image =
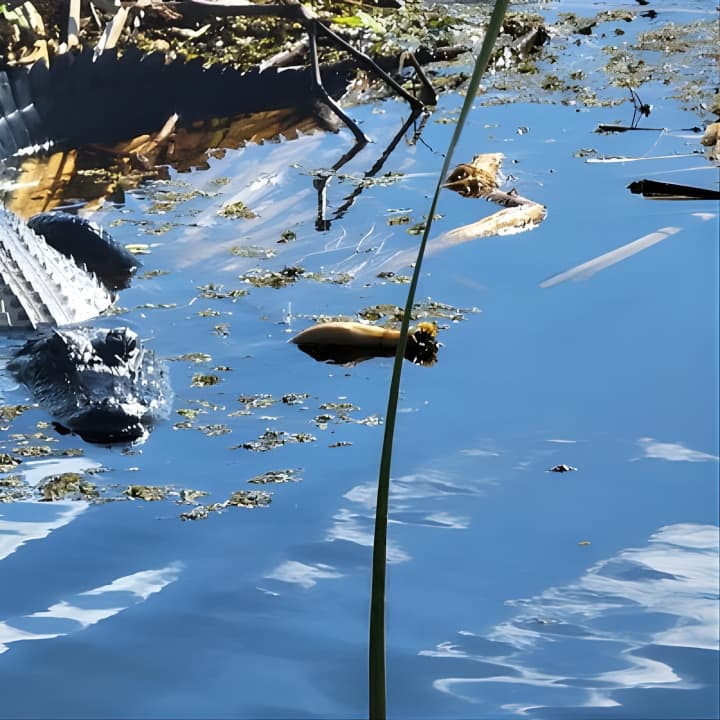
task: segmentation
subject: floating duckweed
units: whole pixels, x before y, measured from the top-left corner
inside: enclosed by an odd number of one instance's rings
[[[393,226],[407,224],[409,224],[411,219],[409,215],[398,215],[400,216],[395,216],[388,218],[387,223],[388,225]]]
[[[292,482],[299,480],[296,470],[290,469],[285,469],[283,470],[269,471],[261,475],[256,476],[247,481],[248,483],[255,484],[276,484]]]
[[[283,244],[291,242],[296,240],[296,232],[289,230],[282,232],[280,238],[277,242]]]
[[[230,253],[237,256],[242,257],[260,259],[271,259],[276,255],[276,251],[272,249],[258,246],[254,246],[234,246],[230,248]]]
[[[271,406],[278,401],[270,394],[258,394],[256,395],[243,395],[238,398],[238,402],[248,409],[266,408]]]
[[[217,317],[223,314],[219,311],[214,309],[209,308],[204,310],[198,311],[198,317]]]
[[[270,504],[271,500],[270,494],[262,491],[253,491],[239,490],[232,493],[226,502],[226,506],[245,507],[250,508],[266,506]]]
[[[223,424],[210,424],[201,426],[199,428],[206,436],[211,437],[219,436],[227,434],[231,432],[230,428]]]
[[[248,291],[245,289],[240,289],[224,290],[224,286],[210,283],[203,286],[197,287],[200,292],[200,297],[208,299],[224,299],[229,298],[234,300],[240,297],[248,295]]]
[[[304,400],[310,397],[309,393],[289,393],[282,396],[282,403],[290,405],[301,404]]]
[[[28,405],[9,405],[7,406],[0,406],[0,421],[4,421],[4,422],[13,420],[32,407]]]
[[[192,353],[186,353],[169,359],[173,361],[189,361],[195,363],[211,362],[212,358],[209,354],[202,352],[190,352]]]
[[[156,269],[154,270],[147,271],[139,275],[140,279],[145,280],[152,279],[170,274],[170,272],[165,270]]]
[[[285,267],[279,271],[269,271],[258,269],[253,269],[240,276],[240,279],[256,287],[270,287],[274,289],[279,289],[295,282],[297,279],[305,274],[305,269],[296,266]]]
[[[41,446],[39,445],[33,446],[27,445],[29,446],[20,446],[12,449],[14,453],[22,457],[45,457],[51,455],[54,451],[48,446]]]
[[[196,490],[188,489],[182,489],[179,494],[179,498],[176,503],[183,504],[195,504],[196,500],[203,496],[207,496],[209,494],[205,491]]]
[[[157,501],[165,499],[168,494],[168,489],[160,486],[136,485],[131,485],[123,492],[127,497],[133,499],[140,499],[146,501]]]
[[[85,451],[81,448],[68,448],[62,450],[58,455],[65,457],[84,457]]]
[[[238,219],[253,219],[257,218],[257,214],[252,211],[241,201],[237,201],[237,202],[225,205],[219,212],[220,215],[227,218]]]
[[[359,407],[349,402],[327,402],[323,403],[319,406],[321,410],[329,410],[346,413],[355,411],[360,409]]]
[[[289,443],[303,443],[314,442],[316,439],[313,435],[304,433],[288,433],[284,431],[279,431],[267,429],[257,440],[243,443],[231,449],[246,449],[255,452],[263,452],[268,451]]]
[[[207,387],[219,384],[222,381],[218,375],[197,373],[192,376],[191,385],[193,387]]]
[[[0,453],[0,473],[4,473],[8,472],[14,468],[22,462],[22,461],[6,453]]]
[[[318,428],[323,430],[327,429],[329,423],[336,419],[336,416],[329,414],[322,414],[315,417],[312,421]]]
[[[234,492],[225,502],[218,502],[207,505],[198,505],[191,510],[181,513],[179,517],[183,520],[198,520],[205,519],[213,512],[219,512],[229,507],[235,507],[252,508],[268,506],[271,502],[271,497],[268,493],[261,491],[247,491],[242,490]]]
[[[22,501],[30,499],[32,494],[30,489],[20,475],[12,475],[0,480],[0,503],[8,503]]]
[[[54,501],[68,498],[85,500],[90,499],[97,498],[99,494],[94,483],[83,480],[81,474],[70,472],[60,474],[48,477],[39,485],[38,489],[42,492],[41,501]]]

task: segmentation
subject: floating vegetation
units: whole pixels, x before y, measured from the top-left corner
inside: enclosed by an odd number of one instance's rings
[[[209,494],[205,491],[196,490],[188,489],[182,489],[179,493],[179,498],[176,502],[179,504],[195,504],[197,500],[201,497],[207,496]]]
[[[238,202],[224,205],[219,212],[219,215],[227,218],[236,219],[244,219],[248,220],[258,218],[257,214],[251,210],[241,201],[236,201]]]
[[[33,406],[27,405],[7,405],[5,406],[0,406],[0,421],[6,422],[14,420],[16,418],[27,410]]]
[[[13,448],[12,452],[22,457],[46,457],[53,454],[53,450],[47,445],[28,445],[26,446],[20,446]]]
[[[198,287],[200,292],[199,297],[209,299],[230,299],[235,300],[240,297],[248,295],[248,291],[245,289],[239,289],[225,290],[223,285],[218,285],[211,283]]]
[[[193,420],[200,414],[206,414],[206,411],[202,409],[184,408],[179,409],[175,412],[182,417],[184,417],[189,420]]]
[[[147,271],[143,273],[138,278],[144,280],[152,279],[170,274],[170,271],[157,269],[155,270]]]
[[[0,473],[6,473],[13,469],[23,461],[10,455],[6,453],[0,453]]]
[[[277,242],[280,244],[284,244],[295,241],[297,236],[295,232],[290,230],[282,231],[280,238]]]
[[[577,468],[564,464],[560,464],[550,468],[549,472],[564,473],[566,472],[577,471]]]
[[[258,246],[254,246],[234,246],[230,248],[230,253],[236,256],[248,258],[263,259],[270,259],[277,254],[275,250]]]
[[[191,510],[181,513],[179,517],[183,520],[197,520],[206,519],[210,513],[223,511],[229,507],[255,508],[268,506],[271,502],[271,494],[261,491],[248,491],[241,490],[234,492],[225,502],[218,502],[207,505],[198,505]]]
[[[31,491],[20,475],[11,475],[4,478],[0,478],[0,503],[7,503],[28,500],[31,496]]]
[[[192,352],[169,358],[172,361],[186,361],[196,363],[202,363],[209,362],[213,359],[209,354],[202,352]]]
[[[281,399],[282,403],[289,405],[302,404],[307,398],[311,397],[309,393],[289,393],[284,395],[283,395]]]
[[[227,323],[220,323],[213,326],[213,333],[222,337],[228,336],[230,331],[230,325]]]
[[[392,271],[385,271],[378,273],[376,277],[380,279],[387,280],[394,283],[401,284],[409,284],[411,278],[407,275],[398,274]]]
[[[203,425],[199,427],[199,430],[203,432],[206,436],[211,437],[215,437],[224,435],[233,432],[226,425],[222,424],[211,424],[207,425]]]
[[[427,220],[423,221],[415,224],[407,228],[407,233],[414,236],[422,235],[425,230]],[[433,214],[433,221],[440,219],[443,217],[441,214]]]
[[[256,287],[269,287],[277,289],[287,286],[297,281],[297,279],[305,274],[305,270],[297,266],[285,267],[279,271],[270,271],[259,269],[252,269],[240,276],[240,279]]]
[[[316,439],[313,435],[305,433],[290,433],[283,431],[279,431],[267,429],[257,440],[243,443],[230,449],[244,449],[256,452],[263,452],[268,451],[289,443],[305,443],[314,442]]]
[[[152,204],[144,211],[148,214],[164,214],[175,210],[178,205],[197,198],[205,198],[214,197],[215,195],[202,190],[198,188],[194,188],[186,191],[177,191],[160,188],[153,193],[150,197]]]
[[[219,376],[212,374],[207,374],[197,373],[192,376],[191,385],[193,387],[207,387],[219,384],[222,380]]]
[[[352,412],[360,409],[359,407],[349,402],[325,402],[319,406],[321,410],[328,410],[337,412],[346,413]]]
[[[262,394],[250,395],[241,395],[237,400],[247,410],[270,407],[278,401],[271,394],[260,393]]]
[[[41,501],[51,502],[63,499],[88,500],[97,498],[99,494],[94,483],[84,480],[82,475],[72,472],[67,472],[61,474],[48,477],[39,484],[38,488],[41,493]]]
[[[300,479],[297,475],[298,471],[290,469],[269,471],[260,475],[255,476],[248,481],[248,483],[255,484],[277,484],[300,481]]]
[[[334,448],[351,446],[353,442],[345,441],[339,441],[328,445],[328,448]]]
[[[208,308],[197,312],[198,316],[203,318],[210,317],[218,317],[223,314],[218,310],[210,308]]]
[[[423,302],[414,304],[411,319],[416,320],[422,319],[429,320],[438,320],[443,319],[458,322],[464,320],[466,315],[480,312],[479,308],[460,308],[434,300],[429,299]],[[364,308],[356,314],[360,319],[372,322],[383,320],[389,321],[393,325],[401,323],[404,310],[397,305],[385,304],[379,304]]]
[[[290,266],[274,271],[254,268],[239,276],[241,280],[256,287],[269,287],[275,289],[279,289],[295,283],[301,278],[317,282],[335,284],[348,284],[354,277],[348,273],[327,274],[320,272],[310,272],[299,266]]]
[[[123,492],[129,499],[137,499],[151,502],[165,499],[168,495],[168,488],[159,486],[139,485],[131,485]]]

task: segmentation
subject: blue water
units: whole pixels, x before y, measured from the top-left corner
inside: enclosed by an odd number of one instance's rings
[[[610,164],[590,164],[573,154],[591,146],[601,155],[654,156],[696,152],[699,135],[681,130],[700,123],[656,86],[646,86],[641,96],[655,105],[651,121],[672,131],[604,136],[592,132],[599,122],[630,122],[630,105],[581,112],[559,104],[476,107],[455,154],[458,163],[480,152],[501,151],[518,192],[548,206],[547,219],[532,232],[475,241],[428,256],[418,294],[471,311],[459,322],[441,321],[439,362],[430,369],[405,365],[393,468],[388,600],[388,704],[392,717],[709,718],[718,714],[718,203],[648,201],[625,190],[628,183],[646,176],[713,187],[718,174],[702,156]],[[18,469],[31,484],[57,472],[104,466],[92,479],[102,487],[140,483],[206,490],[208,502],[223,500],[268,470],[297,469],[299,482],[266,486],[273,500],[267,509],[231,508],[194,523],[177,517],[188,508],[172,501],[17,503],[0,506],[0,716],[12,717],[359,717],[366,713],[366,654],[372,517],[382,426],[332,422],[323,431],[312,422],[325,402],[351,401],[355,420],[384,415],[391,359],[377,359],[350,368],[316,363],[286,341],[320,314],[352,314],[371,304],[404,302],[405,287],[375,277],[418,239],[387,220],[399,208],[420,222],[452,127],[430,119],[421,145],[400,144],[383,170],[407,175],[394,184],[371,186],[326,232],[315,231],[316,199],[310,171],[329,166],[351,145],[348,133],[320,134],[228,152],[204,170],[172,175],[168,189],[213,191],[161,215],[147,213],[160,186],[151,183],[95,214],[122,243],[152,243],[144,268],[170,274],[139,280],[122,295],[123,317],[164,358],[200,351],[212,356],[210,363],[170,362],[176,410],[210,403],[188,429],[173,429],[177,414],[129,453],[57,436],[54,458],[25,461]],[[358,175],[370,167],[405,116],[403,104],[388,101],[351,110],[375,141],[341,171]],[[667,239],[584,280],[540,288],[546,279],[664,227],[680,228]],[[279,290],[246,286],[237,276],[255,267],[277,270],[295,263],[315,272],[353,272],[354,281],[341,285],[304,279]],[[437,234],[491,213],[495,206],[444,194]],[[268,428],[313,434],[317,441],[257,453],[232,447],[256,439]],[[210,282],[250,291],[238,300],[197,298],[197,287]],[[260,216],[253,221],[219,217],[223,204],[239,200]],[[271,394],[276,403],[240,416],[240,395]],[[31,432],[47,415],[35,408],[13,422],[8,433]],[[353,187],[351,181],[336,177],[327,187],[330,213]],[[277,256],[262,261],[229,253],[238,244],[273,249]],[[192,388],[191,377],[227,365],[214,387]],[[3,403],[21,403],[26,394],[3,376]],[[458,108],[461,97],[444,95],[434,118]],[[177,224],[164,234],[149,235],[139,221]],[[232,432],[208,437],[199,427],[223,422]],[[310,393],[300,405],[279,402],[286,393]],[[60,449],[84,447],[84,458],[58,458]],[[579,468],[563,475],[546,471],[560,462]],[[285,229],[297,233],[294,243],[276,243]],[[1,451],[11,451],[18,441],[4,433]],[[148,303],[173,303],[174,308],[142,309]],[[212,332],[217,323],[228,323],[227,336]],[[219,317],[197,315],[210,307]]]

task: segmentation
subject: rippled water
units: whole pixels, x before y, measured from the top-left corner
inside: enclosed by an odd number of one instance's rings
[[[482,240],[431,254],[425,266],[419,294],[463,310],[462,320],[441,320],[439,363],[429,369],[406,364],[393,469],[389,562],[389,709],[394,717],[707,718],[718,714],[718,203],[647,201],[626,191],[628,183],[646,176],[713,187],[718,174],[697,151],[696,117],[666,98],[666,88],[649,85],[641,95],[655,106],[650,120],[670,131],[597,135],[598,122],[630,122],[631,105],[580,112],[561,104],[480,106],[473,112],[455,157],[458,163],[479,152],[501,151],[518,192],[548,206],[548,218],[534,232]],[[137,483],[207,490],[209,502],[223,500],[262,472],[294,468],[300,481],[261,487],[273,494],[268,508],[230,508],[200,521],[180,521],[176,502],[17,502],[0,506],[0,716],[16,717],[359,717],[366,712],[366,655],[370,551],[376,477],[391,359],[377,359],[350,368],[316,363],[286,341],[318,315],[349,314],[379,303],[403,304],[406,286],[377,278],[381,270],[399,271],[418,239],[406,229],[422,219],[451,129],[437,119],[453,117],[462,98],[446,94],[417,144],[400,143],[382,171],[401,174],[397,181],[367,186],[347,213],[319,233],[312,171],[331,166],[350,145],[349,134],[318,134],[226,152],[206,168],[147,185],[95,213],[121,243],[150,243],[144,270],[168,272],[136,281],[120,298],[126,321],[164,358],[207,352],[210,362],[170,361],[176,409],[201,410],[184,430],[180,414],[157,428],[142,446],[108,449],[57,435],[50,458],[27,459],[16,469],[30,485],[58,472],[103,469],[91,478],[103,489]],[[328,184],[328,218],[375,160],[405,118],[405,106],[392,100],[351,109],[375,141]],[[540,286],[554,276],[663,228],[673,229],[663,241],[589,276]],[[275,270],[294,265],[334,278],[353,275],[344,285],[305,278],[280,289],[251,287],[237,277],[255,268]],[[437,234],[490,213],[492,205],[445,194]],[[258,438],[267,429],[313,435],[315,440],[257,453],[236,446]],[[14,421],[3,438],[3,452],[17,446],[10,433],[30,432],[48,416],[33,408]],[[677,156],[673,159],[599,164],[575,156],[582,147],[606,156]],[[250,291],[237,299],[197,297],[208,282]],[[257,218],[225,219],[218,211],[241,199]],[[2,375],[3,404],[20,403],[27,395]],[[190,386],[194,373],[216,373],[222,382],[209,388]],[[158,213],[160,192],[193,194]],[[324,403],[352,402],[348,422]],[[265,407],[249,407],[237,398],[269,394]],[[564,474],[546,472],[561,462],[579,468]],[[289,393],[308,393],[297,405],[281,401]],[[58,453],[80,446],[85,456],[69,458]],[[402,213],[411,221],[403,226],[387,223]],[[296,240],[277,243],[291,229]]]

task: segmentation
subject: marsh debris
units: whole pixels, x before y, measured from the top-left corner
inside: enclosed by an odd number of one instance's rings
[[[124,493],[127,497],[134,500],[137,499],[151,502],[163,500],[167,497],[169,492],[168,487],[143,485],[129,485]]]
[[[568,472],[577,471],[577,468],[565,464],[561,464],[553,467],[549,469],[549,472],[563,473]]]
[[[46,457],[53,454],[53,450],[47,445],[26,445],[24,446],[20,446],[13,448],[13,453],[22,457]]]
[[[8,422],[13,420],[33,406],[28,405],[6,405],[4,406],[0,406],[0,421],[4,422]]]
[[[212,374],[207,374],[197,373],[193,375],[191,382],[191,387],[210,387],[218,384],[222,381],[219,376]]]
[[[268,428],[257,440],[246,442],[231,448],[232,449],[244,449],[256,452],[265,452],[290,443],[306,443],[313,442],[317,439],[313,435],[306,433],[292,433],[274,430]]]
[[[230,507],[240,507],[250,509],[269,506],[271,502],[271,494],[261,491],[250,491],[240,490],[232,493],[228,499],[222,502],[217,502],[206,505],[198,505],[191,510],[181,513],[179,517],[183,520],[199,520],[206,519],[210,513],[220,512]]]
[[[0,453],[0,473],[6,473],[10,471],[19,465],[23,461],[9,454],[5,453]]]
[[[220,215],[227,218],[251,220],[258,217],[256,213],[251,210],[241,201],[237,201],[237,202],[224,205],[219,212]]]
[[[248,295],[248,291],[245,289],[235,289],[225,290],[224,286],[220,284],[208,283],[208,284],[198,287],[199,293],[198,297],[209,299],[232,299],[233,301],[241,297]]]
[[[0,503],[8,503],[24,501],[32,498],[32,491],[24,481],[20,475],[11,475],[4,478],[0,478]]]
[[[85,500],[92,500],[98,497],[99,493],[95,484],[83,479],[82,475],[72,472],[68,472],[51,476],[45,479],[39,484],[38,489],[41,494],[40,501],[50,502],[64,499]]]
[[[298,471],[293,469],[285,469],[281,470],[269,471],[260,475],[255,476],[248,481],[248,483],[255,484],[279,484],[299,481]]]
[[[283,404],[291,405],[302,404],[306,399],[310,397],[310,393],[289,393],[284,395],[283,395],[281,399]]]
[[[644,179],[628,184],[628,189],[634,194],[640,194],[645,198],[655,200],[673,200],[677,201],[698,200],[720,200],[720,191],[708,188],[701,188],[673,183],[659,181],[655,180]]]

